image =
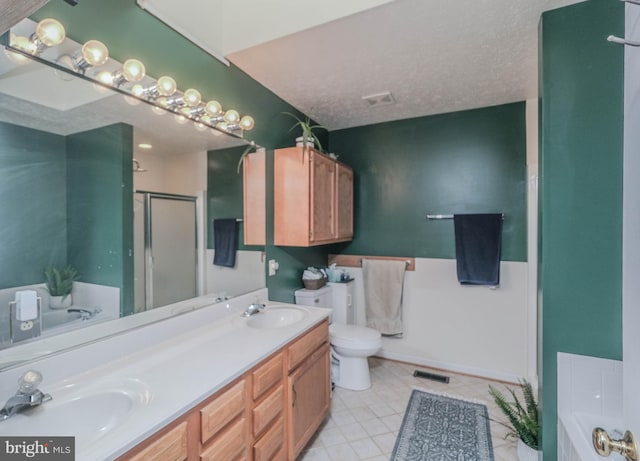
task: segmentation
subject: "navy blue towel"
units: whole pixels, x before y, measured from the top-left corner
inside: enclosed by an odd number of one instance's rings
[[[216,219],[213,221],[214,235],[214,248],[215,248],[213,264],[218,266],[231,267],[235,267],[236,251],[238,248],[238,224],[236,219]]]
[[[494,286],[499,285],[501,250],[502,221],[502,214],[495,214],[468,214],[454,215],[455,239],[458,281],[462,284],[487,285]]]

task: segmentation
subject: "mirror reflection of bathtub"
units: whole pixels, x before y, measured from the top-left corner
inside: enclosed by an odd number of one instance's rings
[[[109,317],[103,316],[100,308],[71,307],[73,308],[66,309],[43,311],[42,316],[42,335],[56,334],[78,328],[109,319]]]
[[[6,305],[15,298],[15,290],[35,290],[41,300],[41,321],[42,329],[39,337],[51,336],[106,321],[119,318],[120,290],[115,287],[79,282],[75,282],[72,294],[73,305],[66,309],[53,309],[49,307],[49,296],[44,284],[40,284],[0,290],[0,305]],[[0,332],[0,348],[11,346],[11,338],[2,336],[7,336],[9,330],[3,328]],[[8,323],[9,309],[2,309],[0,313],[0,322]],[[82,309],[88,312],[73,312]]]

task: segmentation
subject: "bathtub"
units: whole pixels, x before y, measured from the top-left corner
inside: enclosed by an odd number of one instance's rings
[[[558,424],[558,461],[603,461],[605,458],[600,457],[593,448],[591,439],[592,435],[592,430],[596,427],[601,427],[605,429],[613,439],[621,439],[624,431],[620,430],[622,426],[622,421],[609,417],[584,413],[576,412],[560,414]],[[621,455],[615,453],[605,459],[616,461],[625,461]]]

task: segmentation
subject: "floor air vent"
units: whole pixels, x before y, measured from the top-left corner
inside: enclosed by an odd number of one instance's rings
[[[436,374],[423,371],[415,370],[413,374],[414,377],[418,377],[432,380],[437,381],[443,383],[449,383],[450,378],[446,376]]]

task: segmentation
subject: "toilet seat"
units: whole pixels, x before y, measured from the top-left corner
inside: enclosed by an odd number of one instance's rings
[[[351,349],[368,349],[374,347],[380,347],[381,343],[381,335],[379,331],[369,328],[355,325],[335,324],[331,324],[329,327],[330,343],[334,346]]]

